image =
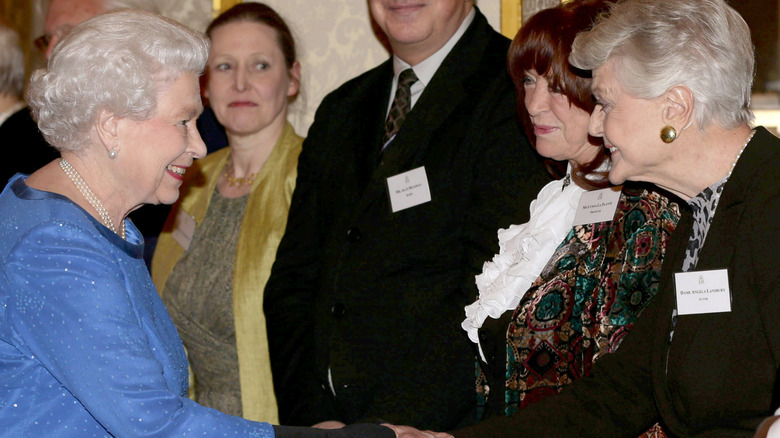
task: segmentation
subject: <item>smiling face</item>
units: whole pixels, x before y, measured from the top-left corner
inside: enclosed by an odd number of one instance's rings
[[[297,94],[300,80],[300,68],[297,63],[288,70],[278,39],[276,30],[267,25],[248,21],[228,23],[213,30],[211,52],[208,63],[208,78],[206,94],[219,122],[225,126],[228,135],[251,135],[271,126],[277,126],[286,122],[288,98]]]
[[[569,98],[564,94],[551,90],[548,80],[533,70],[528,70],[523,78],[524,103],[534,129],[536,149],[542,156],[560,161],[572,161],[581,165],[585,165],[591,162],[597,155],[602,146],[589,143],[588,128],[590,116],[587,112],[571,104]]]
[[[466,16],[473,6],[472,2],[468,0],[368,0],[372,16],[375,21],[387,36],[395,54],[411,65],[415,65],[434,53],[441,48],[458,29]]]
[[[662,119],[662,109],[659,99],[641,99],[632,96],[623,88],[616,77],[615,60],[611,60],[593,71],[593,93],[598,103],[591,116],[589,131],[591,135],[604,138],[605,147],[610,148],[612,164],[609,175],[610,181],[615,184],[621,184],[627,180],[646,181],[658,183],[664,168],[674,161],[673,153],[677,145],[664,143],[660,140],[659,133],[664,123]]]
[[[119,148],[117,160],[121,162],[124,173],[121,180],[127,182],[128,202],[150,204],[171,204],[177,200],[184,172],[192,163],[193,159],[203,157],[207,151],[196,127],[196,120],[202,109],[200,97],[198,76],[187,72],[174,81],[166,85],[159,91],[157,106],[154,116],[147,120],[139,121],[128,119],[120,119],[118,127],[119,139]]]

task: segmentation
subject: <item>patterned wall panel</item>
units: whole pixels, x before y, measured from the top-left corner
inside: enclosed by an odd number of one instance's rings
[[[204,31],[212,18],[212,0],[155,0],[162,14],[178,21],[192,28],[200,31]]]

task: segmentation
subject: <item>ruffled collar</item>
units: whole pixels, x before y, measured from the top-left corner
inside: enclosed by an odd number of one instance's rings
[[[497,319],[506,311],[515,309],[528,289],[539,276],[556,249],[571,229],[579,199],[584,190],[575,184],[568,184],[567,177],[547,184],[539,193],[537,199],[531,203],[529,222],[519,225],[512,225],[507,229],[499,229],[498,234],[500,252],[484,264],[482,273],[475,278],[479,293],[479,299],[465,308],[466,318],[461,324],[471,340],[479,346],[478,331],[488,316]],[[480,354],[484,361],[484,355],[480,347]]]

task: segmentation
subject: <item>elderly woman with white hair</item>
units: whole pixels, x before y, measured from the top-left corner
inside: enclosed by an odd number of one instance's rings
[[[679,196],[688,205],[667,248],[658,295],[616,353],[603,358],[594,366],[592,378],[582,379],[558,394],[526,408],[511,417],[492,418],[474,428],[453,432],[454,437],[564,436],[635,437],[657,421],[672,436],[751,436],[764,418],[773,414],[780,403],[780,328],[777,323],[780,312],[780,272],[776,256],[780,243],[777,220],[780,215],[780,140],[762,127],[752,128],[749,107],[754,61],[749,29],[742,17],[722,0],[627,0],[620,3],[590,31],[577,36],[569,61],[576,67],[593,71],[592,91],[599,103],[591,116],[590,134],[602,137],[611,154],[610,180],[617,185],[627,180],[649,181]]]
[[[10,177],[18,172],[31,173],[57,157],[58,153],[45,142],[32,118],[29,110],[22,99],[22,94],[24,89],[25,75],[24,56],[19,44],[19,37],[13,30],[0,24],[0,135],[3,158],[0,162],[0,186],[4,186]]]
[[[55,48],[47,69],[34,73],[27,96],[44,136],[63,156],[30,175],[15,175],[0,196],[0,435],[17,437],[172,436],[336,437],[361,436],[394,436],[390,429],[377,425],[361,425],[337,431],[284,428],[233,417],[199,405],[187,398],[187,363],[182,343],[142,261],[143,240],[133,223],[125,219],[129,212],[146,203],[173,203],[178,197],[183,174],[195,159],[205,155],[205,147],[194,125],[201,108],[199,78],[207,62],[209,43],[205,37],[161,16],[135,11],[119,11],[100,15],[79,25]]]

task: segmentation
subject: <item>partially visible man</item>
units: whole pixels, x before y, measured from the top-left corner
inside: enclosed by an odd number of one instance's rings
[[[547,178],[516,121],[514,88],[505,70],[509,41],[493,30],[471,0],[368,0],[372,16],[388,38],[394,54],[387,62],[348,82],[323,99],[299,158],[298,177],[287,226],[265,294],[265,307],[276,393],[281,423],[303,425],[382,421],[444,431],[475,421],[475,352],[459,328],[466,304],[476,299],[474,277],[497,250],[496,229],[527,221],[529,204]]]
[[[0,162],[0,187],[4,187],[10,178],[18,172],[25,173],[31,173],[59,156],[58,152],[46,143],[22,98],[25,79],[25,69],[23,52],[19,44],[19,37],[12,29],[0,23],[0,145],[3,158]]]
[[[87,19],[110,10],[121,8],[132,8],[145,10],[156,13],[160,13],[153,0],[51,0],[48,7],[45,24],[45,34],[36,40],[36,46],[45,53],[46,60],[50,57],[53,49],[60,40],[76,25]]]

